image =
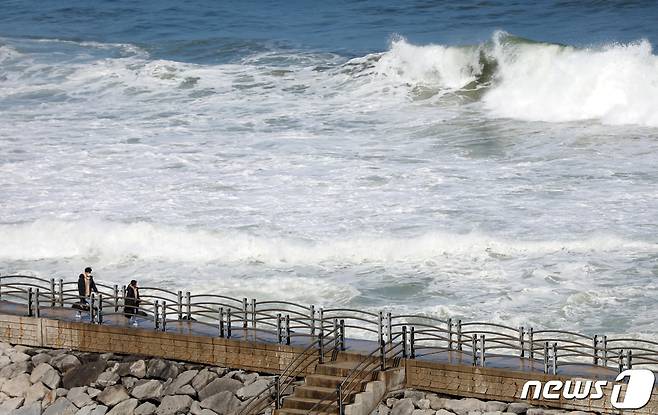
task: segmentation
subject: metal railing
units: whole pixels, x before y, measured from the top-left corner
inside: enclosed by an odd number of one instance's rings
[[[337,352],[343,346],[341,343],[341,331],[342,329],[340,325],[334,325],[331,331],[326,333],[322,330],[318,333],[317,342],[313,342],[294,358],[281,374],[275,377],[274,383],[260,393],[243,403],[242,407],[237,415],[248,415],[262,412],[264,409],[274,403],[275,409],[279,409],[282,403],[282,399],[292,388],[293,383],[304,374],[311,365],[321,364],[325,362],[328,355],[332,361],[336,359]]]
[[[89,304],[87,312],[90,323],[101,324],[120,318],[129,318],[159,330],[170,331],[172,325],[189,322],[209,328],[216,336],[230,338],[239,330],[253,334],[256,340],[301,346],[316,345],[321,333],[328,333],[337,322],[342,322],[338,337],[343,340],[332,339],[344,349],[353,339],[365,339],[376,343],[382,339],[390,345],[407,328],[408,335],[404,345],[409,358],[439,359],[443,356],[456,357],[477,366],[486,366],[489,359],[514,357],[527,360],[530,367],[549,373],[558,373],[560,367],[575,365],[599,366],[621,371],[628,368],[640,367],[658,371],[658,342],[652,339],[643,339],[626,336],[586,335],[568,331],[535,329],[483,322],[464,322],[458,319],[441,319],[421,314],[395,314],[382,311],[376,312],[342,308],[317,308],[313,305],[302,305],[286,301],[264,301],[213,294],[196,294],[153,287],[140,287],[140,303],[134,307],[128,305],[125,286],[97,284],[98,292],[86,299]],[[0,300],[26,306],[28,316],[38,316],[45,309],[71,307],[81,302],[76,282],[19,275],[0,276]]]

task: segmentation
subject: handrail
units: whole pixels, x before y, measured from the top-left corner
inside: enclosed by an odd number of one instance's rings
[[[321,362],[324,355],[329,353],[334,354],[337,346],[335,341],[339,331],[339,327],[335,327],[324,338],[324,334],[319,337],[318,342],[312,342],[299,354],[289,364],[276,379],[275,390],[275,405],[278,410],[280,403],[280,395],[284,393],[301,374],[312,364],[316,362],[316,351],[320,353],[319,360]],[[268,388],[244,403],[237,415],[250,415],[258,412],[271,403],[272,397],[270,391],[271,387]],[[334,343],[333,347],[325,351],[325,346]],[[316,345],[321,347],[316,349]]]
[[[550,359],[555,360],[555,365],[573,363],[619,368],[637,366],[658,370],[658,340],[637,338],[626,335],[612,336],[587,335],[571,331],[546,329],[540,330],[479,321],[471,322],[449,319],[445,320],[423,314],[394,314],[338,307],[325,309],[302,305],[287,301],[242,299],[216,294],[195,294],[150,286],[140,287],[141,302],[137,308],[127,304],[123,285],[97,283],[98,292],[96,296],[102,315],[109,316],[143,313],[145,318],[153,320],[156,327],[166,330],[166,322],[191,320],[209,327],[217,327],[219,335],[223,336],[225,324],[235,324],[252,331],[272,334],[282,344],[284,335],[288,345],[291,338],[317,339],[319,331],[326,333],[334,319],[345,320],[341,328],[348,330],[351,338],[360,339],[385,338],[390,342],[405,325],[417,329],[410,339],[411,358],[447,351],[455,351],[474,357],[474,361],[484,365],[487,357],[512,356],[540,361]],[[55,277],[49,279],[31,275],[0,275],[0,300],[28,306],[28,315],[38,314],[41,309],[74,306],[81,301],[77,291],[77,282]],[[94,324],[103,322],[99,315],[99,321],[91,320]],[[414,354],[416,350],[426,353]]]

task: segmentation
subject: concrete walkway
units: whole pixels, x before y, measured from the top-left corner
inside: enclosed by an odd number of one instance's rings
[[[544,367],[543,360],[525,358],[509,356],[499,356],[486,354],[486,367],[528,373],[543,373]],[[592,379],[614,380],[618,372],[612,368],[583,364],[568,364],[561,361],[556,374],[560,376],[581,377]],[[166,331],[176,333],[210,337],[219,337],[219,328],[197,321],[179,320],[167,322]],[[450,351],[446,350],[416,358],[419,360],[459,365],[472,366],[472,355],[466,352],[454,350]],[[276,336],[270,332],[263,330],[231,326],[231,339],[273,344],[279,343]],[[40,317],[75,322],[90,322],[89,313],[82,312],[82,318],[76,318],[76,309],[55,307],[40,307]],[[377,348],[377,342],[368,340],[346,338],[345,343],[346,351],[359,354],[368,354]],[[133,327],[129,319],[121,313],[104,313],[103,320],[103,325],[129,328]],[[0,313],[12,315],[27,316],[28,310],[26,305],[5,301],[0,301]],[[141,329],[156,329],[152,318],[137,317],[137,327]],[[304,347],[310,345],[310,338],[306,336],[292,337],[290,345]]]

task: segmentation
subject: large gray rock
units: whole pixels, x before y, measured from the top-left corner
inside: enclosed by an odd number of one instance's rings
[[[134,415],[151,415],[155,413],[157,407],[153,404],[149,402],[144,402],[144,403],[138,406],[135,410]]]
[[[108,387],[96,397],[96,400],[108,406],[113,406],[121,402],[129,399],[130,397],[127,392],[123,385],[114,385]]]
[[[8,414],[12,415],[41,415],[42,411],[41,404],[38,402],[34,402],[32,403],[24,406],[13,411]]]
[[[64,354],[53,357],[50,361],[50,365],[58,369],[62,374],[69,370],[73,368],[81,365],[80,361],[76,356],[68,354]]]
[[[421,399],[425,399],[425,392],[414,390],[405,390],[404,393],[404,398],[408,398],[415,402]]]
[[[42,353],[44,352],[33,355],[31,359],[32,363],[36,368],[39,364],[44,363],[48,363],[51,359],[52,357],[47,353]]]
[[[171,395],[177,394],[178,390],[187,385],[192,381],[199,372],[198,370],[188,370],[179,374],[173,382],[171,382],[164,392],[164,394]],[[187,392],[183,394],[188,394]]]
[[[86,392],[87,387],[75,387],[68,391],[67,397],[71,402],[79,408],[93,404],[94,402],[90,396]]]
[[[77,415],[105,415],[108,409],[108,407],[103,405],[97,405],[96,404],[92,405],[86,406],[80,409],[76,414]]]
[[[18,408],[23,404],[24,398],[22,397],[18,397],[14,398],[6,399],[6,400],[0,404],[0,413],[7,413]]]
[[[413,402],[411,398],[406,398],[396,401],[391,410],[390,415],[411,415],[415,408]]]
[[[33,367],[31,361],[23,361],[25,362],[12,363],[0,369],[0,378],[11,379],[21,374],[25,373],[29,373]]]
[[[42,363],[34,368],[30,376],[30,382],[35,383],[40,382],[52,389],[58,388],[60,381],[60,377],[57,371],[52,366],[47,363]]]
[[[259,374],[257,373],[238,373],[233,377],[243,383],[245,386],[255,382],[255,381],[259,379]]]
[[[458,415],[467,415],[471,412],[482,412],[486,411],[486,403],[477,399],[471,398],[465,398],[467,399],[455,400],[446,400],[445,408],[453,412]]]
[[[158,415],[174,415],[182,413],[186,413],[190,407],[192,403],[192,399],[188,396],[184,395],[170,395],[164,397],[161,402],[155,413]]]
[[[144,360],[137,360],[130,365],[129,370],[129,374],[134,377],[139,378],[144,378],[146,376],[147,368],[146,364]]]
[[[495,401],[487,401],[489,402],[485,402],[485,406],[486,410],[483,412],[505,412],[508,406],[508,404],[503,402]]]
[[[100,374],[96,380],[91,386],[97,386],[105,388],[106,387],[115,385],[119,382],[120,378],[118,374],[111,371],[107,371]]]
[[[37,382],[30,387],[27,391],[25,397],[25,405],[27,405],[37,401],[41,401],[44,397],[50,390],[44,386],[41,382]]]
[[[10,353],[9,356],[12,362],[16,363],[25,362],[32,359],[31,358],[28,354],[22,352],[16,351],[14,353]]]
[[[218,393],[204,399],[200,403],[200,408],[209,409],[221,415],[229,415],[234,413],[240,406],[240,400],[236,398],[232,392],[228,391],[225,391]]]
[[[239,389],[242,387],[242,383],[234,379],[223,377],[214,380],[207,385],[199,391],[198,395],[200,400],[203,400],[207,398],[220,392],[228,391],[234,394]]]
[[[430,408],[438,411],[439,410],[445,407],[446,398],[441,398],[435,395],[429,395],[428,398],[430,402]]]
[[[198,392],[211,382],[219,377],[217,374],[205,368],[200,371],[193,379],[191,383],[195,390]]]
[[[430,400],[428,399],[423,399],[420,399],[419,400],[414,402],[414,406],[419,409],[421,410],[425,410],[430,409]]]
[[[163,390],[163,385],[161,381],[155,380],[145,380],[137,383],[131,391],[130,394],[134,397],[140,400],[145,400],[154,399],[158,400],[161,398]]]
[[[185,385],[177,390],[176,393],[172,393],[172,394],[183,395],[188,395],[194,398],[197,394],[196,390],[190,385],[188,384],[189,385]]]
[[[24,396],[28,389],[32,385],[30,381],[30,377],[27,373],[23,373],[13,378],[4,382],[1,389],[2,392],[9,396],[14,397]]]
[[[134,411],[140,402],[136,399],[131,399],[133,398],[123,401],[112,408],[106,415],[134,415]]]
[[[236,393],[237,397],[243,400],[256,396],[265,390],[269,387],[270,383],[267,379],[262,379],[254,382],[237,390]]]
[[[44,411],[42,415],[74,415],[79,409],[65,397],[60,397]]]
[[[5,367],[12,363],[10,358],[9,357],[4,355],[0,355],[0,369]]]
[[[530,407],[530,405],[526,403],[520,402],[516,402],[508,405],[506,411],[509,412],[516,414],[525,414]]]
[[[73,368],[66,372],[66,373],[63,377],[62,382],[63,386],[68,389],[89,385],[98,379],[105,369],[106,364],[104,360],[96,360]]]
[[[178,374],[178,369],[177,365],[171,362],[166,361],[162,359],[150,359],[147,366],[146,376],[149,378],[153,378],[165,380],[170,379],[174,379]]]

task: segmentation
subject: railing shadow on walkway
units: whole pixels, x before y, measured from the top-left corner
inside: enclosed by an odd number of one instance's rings
[[[76,282],[19,275],[0,276],[0,313],[25,315],[116,326],[132,326],[165,331],[313,348],[321,332],[340,331],[342,347],[347,351],[366,354],[377,348],[380,342],[391,344],[407,330],[403,347],[408,350],[408,358],[456,364],[571,376],[587,376],[613,380],[617,373],[630,368],[646,368],[658,371],[658,342],[630,337],[589,336],[568,331],[535,329],[483,322],[466,322],[450,319],[445,320],[419,314],[399,315],[382,311],[376,313],[354,309],[320,308],[284,301],[262,301],[218,295],[173,291],[155,287],[140,287],[141,301],[136,307],[126,295],[126,286],[97,284],[99,292],[88,297],[86,310],[78,310],[80,301]]]

